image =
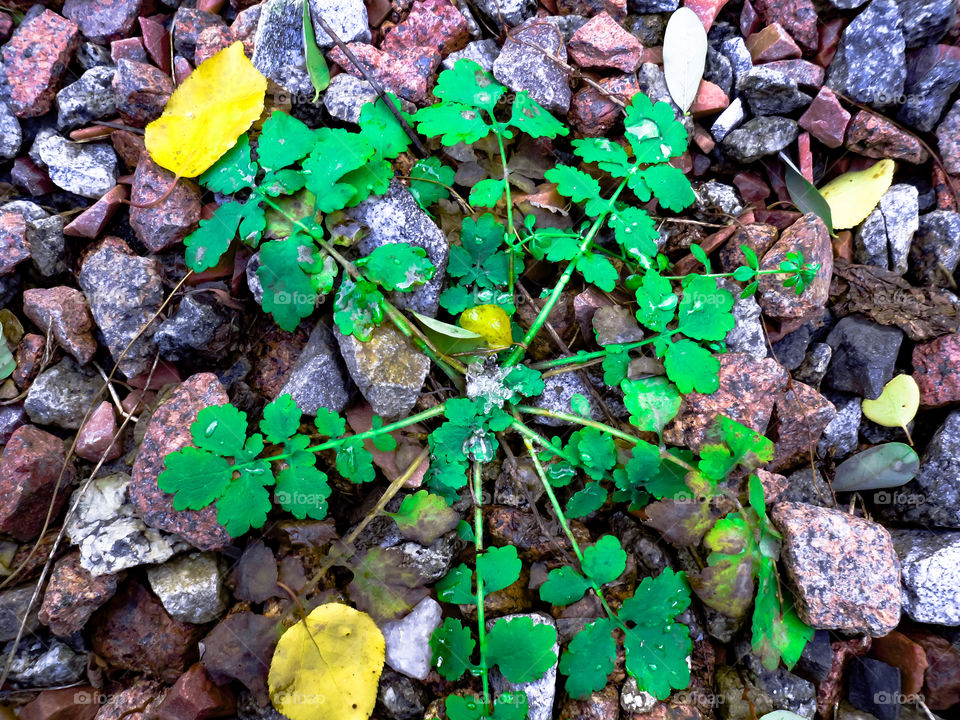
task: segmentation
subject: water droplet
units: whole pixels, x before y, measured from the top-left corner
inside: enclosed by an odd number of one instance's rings
[[[213,435],[217,428],[219,423],[217,420],[213,420],[207,427],[204,432],[205,437],[209,438]]]

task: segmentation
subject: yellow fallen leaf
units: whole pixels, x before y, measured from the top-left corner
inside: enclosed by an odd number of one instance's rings
[[[459,323],[462,328],[482,336],[492,348],[498,349],[509,347],[512,343],[512,336],[509,316],[501,307],[491,304],[486,304],[467,309],[460,316]]]
[[[863,399],[862,404],[862,411],[867,418],[880,425],[887,427],[899,427],[903,428],[912,445],[907,425],[915,416],[919,406],[920,394],[917,383],[911,375],[902,374],[897,376],[887,383],[879,397],[875,399]]]
[[[839,176],[820,189],[820,193],[830,206],[834,229],[846,229],[854,227],[864,220],[871,213],[891,184],[895,167],[894,160],[884,159],[865,170],[845,173]]]
[[[262,113],[267,82],[264,77],[244,55],[242,42],[235,42],[198,66],[171,96],[161,116],[145,128],[145,145],[154,161],[179,177],[196,177],[213,165],[236,141]]]
[[[303,620],[288,629],[280,638],[272,659],[268,676],[268,685],[271,702],[277,710],[292,720],[367,720],[373,712],[377,696],[378,685],[385,658],[385,639],[369,615],[339,603],[327,603],[316,608]]]

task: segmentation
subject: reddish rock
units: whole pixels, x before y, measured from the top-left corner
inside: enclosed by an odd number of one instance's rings
[[[56,188],[46,171],[37,166],[27,155],[15,159],[11,171],[11,180],[14,186],[22,190],[28,195],[37,196],[53,192]]]
[[[129,36],[132,32],[137,18],[147,10],[147,0],[66,0],[63,7],[64,15],[77,23],[84,37],[97,44],[106,44]]]
[[[923,697],[928,707],[933,710],[946,710],[960,702],[960,654],[948,640],[931,632],[923,630],[908,630],[908,637],[921,646],[926,654],[927,668],[924,676]]]
[[[705,115],[717,114],[729,105],[729,98],[720,87],[709,81],[705,80],[701,80],[696,97],[689,110],[694,117]]]
[[[676,704],[672,701],[666,702],[656,701],[652,709],[643,713],[621,713],[619,716],[621,720],[704,720],[704,713],[694,705],[682,703]],[[704,690],[684,693],[688,697],[692,696],[696,701],[706,697],[714,697],[710,691],[712,687]],[[707,705],[712,701],[704,699],[703,703]],[[616,717],[616,715],[603,716],[606,717]]]
[[[26,333],[18,345],[16,352],[16,368],[10,377],[19,388],[26,388],[39,372],[43,362],[43,358],[46,346],[46,341],[44,336],[32,333]]]
[[[807,317],[821,310],[825,306],[829,293],[829,286],[833,269],[833,255],[830,236],[824,223],[816,214],[808,213],[792,224],[782,233],[780,238],[763,257],[761,263],[761,270],[777,269],[788,253],[800,251],[806,262],[813,264],[820,263],[820,268],[813,280],[799,297],[793,288],[783,287],[784,277],[779,275],[764,275],[759,282],[759,305],[768,316],[779,319],[795,319]]]
[[[216,376],[210,373],[200,373],[192,376],[178,386],[152,415],[134,465],[129,492],[130,500],[146,524],[159,529],[179,535],[198,548],[204,550],[220,549],[230,544],[231,539],[216,521],[216,508],[212,506],[199,510],[173,510],[173,497],[158,488],[157,477],[164,468],[164,458],[170,453],[192,444],[190,428],[202,408],[212,405],[221,405],[229,402],[229,398]]]
[[[951,184],[948,180],[947,174],[937,165],[933,163],[931,175],[932,173],[931,183],[936,195],[936,209],[956,212],[958,208],[957,199],[954,197]]]
[[[713,22],[720,11],[726,4],[728,0],[684,0],[683,5],[693,11],[700,19],[706,30],[709,30]]]
[[[938,143],[938,148],[945,168],[948,173],[955,174],[960,173],[960,101],[957,101],[944,117],[936,129],[936,135]],[[939,169],[935,163],[934,168]]]
[[[9,105],[14,114],[22,118],[42,115],[49,111],[79,42],[79,29],[75,23],[48,9],[17,27],[10,41],[3,46],[2,53],[10,94]]]
[[[619,692],[616,685],[610,684],[580,701],[569,697],[562,706],[559,717],[566,718],[576,718],[580,720],[607,720],[618,717],[619,711]]]
[[[912,360],[914,370],[913,376],[920,390],[920,404],[925,407],[938,407],[960,401],[960,333],[942,336],[930,342],[918,345],[914,348]]]
[[[852,119],[847,133],[846,147],[862,155],[873,158],[892,158],[915,164],[925,163],[929,156],[916,137],[902,130],[884,117],[862,109]]]
[[[406,19],[387,33],[380,47],[384,52],[397,53],[416,46],[438,49],[443,56],[463,48],[470,40],[469,28],[465,17],[453,4],[444,0],[417,0],[412,6],[409,14]]]
[[[592,17],[602,12],[606,12],[617,21],[625,20],[627,13],[627,0],[557,0],[558,15],[579,15],[585,17]]]
[[[726,353],[720,356],[719,389],[712,394],[706,395],[695,392],[685,395],[677,416],[664,430],[664,440],[669,444],[686,446],[696,452],[704,441],[705,432],[718,414],[724,415],[761,433],[765,432],[777,397],[786,385],[789,375],[776,361],[768,358],[759,360],[745,353]]]
[[[388,90],[416,104],[423,104],[428,100],[432,77],[442,57],[437,49],[420,47],[398,48],[392,53],[385,53],[369,44],[353,42],[347,45],[362,67]],[[363,79],[363,74],[343,53],[339,47],[335,47],[329,54],[329,59],[354,76]]]
[[[776,23],[782,26],[792,39],[806,52],[812,52],[818,48],[818,20],[817,13],[812,0],[756,0],[756,9],[766,23]]]
[[[767,184],[760,176],[755,173],[749,172],[740,172],[734,177],[733,181],[745,203],[752,205],[764,206],[764,201],[770,196],[771,189]]]
[[[165,689],[164,685],[155,679],[141,676],[131,681],[125,679],[123,689],[110,694],[96,715],[95,720],[154,720],[156,709],[163,697]]]
[[[233,714],[235,707],[235,700],[229,689],[215,685],[203,665],[195,664],[176,681],[159,705],[155,716],[156,720],[204,720]]]
[[[14,21],[10,14],[4,12],[0,12],[0,43],[5,42],[9,38],[13,31],[14,25]]]
[[[176,83],[178,86],[182,84],[193,71],[193,67],[185,57],[179,55],[174,58],[173,65],[173,72]]]
[[[834,405],[815,389],[801,382],[794,380],[777,400],[774,408],[775,418],[770,436],[775,443],[775,452],[773,460],[767,465],[768,469],[775,472],[782,472],[803,463],[808,463],[826,425],[835,418],[837,413]]]
[[[815,90],[820,88],[823,84],[825,73],[824,69],[818,65],[802,59],[784,59],[765,63],[765,67],[782,72],[797,83],[800,87]]]
[[[159,600],[137,582],[131,580],[96,615],[92,621],[91,645],[93,650],[110,665],[115,668],[152,674],[168,682],[174,681],[197,656],[197,643],[202,633],[202,627],[174,619],[168,614]]]
[[[140,157],[145,150],[145,146],[143,135],[139,135],[128,131],[114,131],[111,135],[111,142],[118,156],[131,171],[135,170]]]
[[[37,288],[25,290],[23,294],[23,310],[25,315],[45,333],[49,330],[60,345],[78,360],[79,364],[85,364],[91,360],[98,346],[91,332],[93,322],[84,296],[78,289],[62,286],[47,289]]]
[[[5,212],[0,214],[0,275],[10,274],[15,269],[16,265],[30,257],[29,247],[26,236],[27,231],[25,218],[20,213]]]
[[[733,272],[737,267],[748,264],[740,246],[746,245],[756,253],[758,258],[762,257],[777,240],[779,233],[775,226],[757,223],[751,223],[740,226],[719,252],[720,264],[724,272]]]
[[[568,119],[580,133],[589,137],[603,136],[616,122],[622,113],[621,107],[612,101],[608,95],[588,86],[584,86],[572,96]],[[606,92],[613,94],[626,104],[641,90],[636,75],[631,73],[602,79],[598,83]]]
[[[115,64],[121,59],[125,59],[143,63],[148,62],[147,54],[142,41],[139,37],[122,39],[111,42],[111,58]]]
[[[803,177],[812,184],[814,182],[813,173],[813,159],[811,149],[810,133],[804,132],[799,134],[797,139],[798,149],[799,168]]]
[[[43,691],[32,701],[20,708],[19,713],[20,720],[93,720],[97,713],[99,692],[91,686],[78,686],[74,687]]]
[[[643,47],[635,37],[620,26],[608,13],[604,12],[594,17],[576,31],[567,45],[568,55],[581,67],[618,69],[627,73],[635,72],[640,65]]]
[[[750,0],[745,0],[740,15],[740,27],[741,35],[745,38],[760,30],[763,24],[759,15]]]
[[[231,30],[235,39],[243,43],[245,53],[248,57],[252,57],[255,44],[255,36],[261,11],[261,7],[259,4],[243,10],[239,13],[231,26]],[[371,21],[371,27],[375,24]]]
[[[905,695],[912,695],[921,692],[924,679],[924,673],[928,665],[927,657],[922,647],[898,631],[894,631],[885,636],[874,639],[871,650],[871,656],[889,665],[899,668],[901,672],[901,692]]]
[[[203,29],[197,38],[195,52],[195,64],[199,64],[213,56],[233,43],[234,39],[233,35],[229,28],[221,25],[213,25]]]
[[[755,64],[801,57],[801,50],[793,39],[779,23],[774,23],[746,38],[746,45]]]
[[[69,494],[69,487],[74,477],[74,466],[68,462],[60,478],[65,459],[63,440],[31,425],[24,425],[16,430],[5,446],[0,463],[0,532],[5,532],[22,541],[33,540],[39,535],[43,527],[51,501],[55,503],[51,517],[54,523]]]
[[[799,125],[826,146],[832,148],[840,147],[843,143],[847,127],[851,118],[851,114],[844,109],[833,91],[827,87],[822,87],[807,109],[798,121]]]
[[[214,14],[218,14],[225,4],[225,0],[198,0],[197,5],[197,10]]]
[[[118,428],[113,406],[110,402],[103,401],[93,412],[78,433],[75,451],[78,456],[91,462],[99,462],[101,458],[107,461],[117,459],[122,453],[121,447],[114,439]]]
[[[814,58],[814,61],[823,68],[827,68],[831,63],[839,45],[840,38],[847,22],[844,18],[836,18],[825,23],[819,26],[818,32],[819,36],[818,52]]]
[[[269,702],[267,687],[267,677],[270,659],[273,655],[279,635],[276,619],[248,612],[237,612],[227,616],[210,631],[203,639],[205,650],[202,662],[214,682],[223,685],[235,680],[247,687],[256,702],[265,707]]]
[[[169,75],[170,71],[169,34],[161,21],[156,18],[139,17],[139,22],[143,39],[143,43],[154,64],[162,70],[165,74]]]
[[[119,576],[112,574],[93,576],[80,565],[80,553],[75,551],[57,560],[52,570],[39,613],[39,620],[49,627],[54,635],[65,637],[83,628],[90,616],[113,596],[117,589]]]
[[[774,226],[781,231],[785,230],[802,218],[802,214],[796,211],[786,210],[769,210],[762,208],[758,208],[754,210],[756,221]]]
[[[174,88],[172,81],[167,74],[152,65],[126,60],[119,60],[112,84],[117,100],[117,110],[124,121],[133,126],[142,127],[160,116]]]
[[[777,502],[780,497],[785,493],[789,485],[788,479],[783,475],[771,472],[762,468],[758,468],[755,473],[763,488],[765,504],[769,506]]]
[[[198,226],[201,209],[200,193],[193,181],[182,179],[176,181],[176,188],[160,203],[151,207],[130,207],[130,224],[140,241],[153,252],[157,253],[178,243]],[[144,205],[151,204],[167,192],[174,180],[174,174],[155,164],[146,151],[141,157],[132,183],[131,198],[133,203]]]
[[[198,39],[204,29],[214,26],[225,26],[223,19],[218,15],[193,8],[182,6],[175,13],[172,29],[174,48],[176,53],[188,59],[193,60]]]
[[[874,637],[886,635],[897,626],[901,614],[899,564],[889,532],[881,525],[840,511],[801,503],[782,502],[774,505],[772,519],[783,535],[782,561],[797,591],[794,597],[799,617],[814,629],[829,629],[868,634]]]
[[[830,717],[841,698],[844,690],[847,667],[853,659],[865,655],[872,645],[872,639],[869,635],[842,641],[836,641],[831,643],[832,654],[831,665],[825,679],[818,684],[816,697],[817,707],[821,717]]]
[[[77,216],[69,224],[64,227],[64,235],[92,239],[96,239],[123,204],[127,197],[127,191],[126,186],[118,184],[93,204]]]

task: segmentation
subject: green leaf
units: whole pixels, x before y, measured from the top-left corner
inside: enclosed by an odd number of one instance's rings
[[[494,700],[494,713],[490,716],[492,720],[526,720],[528,717],[528,706],[529,702],[526,693],[522,691],[504,692]]]
[[[286,239],[267,242],[262,245],[260,252],[261,265],[256,270],[264,290],[261,304],[264,310],[272,314],[277,325],[291,333],[303,319],[313,313],[319,295],[318,280],[326,285],[326,279],[322,273],[316,275],[310,271],[322,266],[318,250],[312,242],[299,235],[294,235]]]
[[[490,213],[484,213],[476,221],[470,217],[464,218],[461,234],[461,245],[451,247],[447,273],[452,276],[461,278],[465,284],[475,284],[481,287],[489,287],[508,284],[509,278],[509,258],[507,254],[499,251],[504,241],[505,227]]]
[[[164,458],[165,468],[158,477],[158,487],[163,491],[174,495],[173,506],[175,510],[200,509],[210,504],[225,491],[231,482],[233,467],[227,459],[206,451],[189,446],[168,455]]]
[[[491,547],[481,554],[477,555],[476,561],[478,573],[483,581],[485,591],[494,592],[510,586],[519,579],[522,567],[522,562],[518,557],[516,547],[511,546]]]
[[[598,480],[604,478],[616,463],[616,447],[612,436],[600,430],[587,427],[572,433],[567,450],[591,478]]]
[[[229,150],[212,166],[199,176],[197,180],[201,185],[209,190],[226,194],[231,194],[245,188],[249,188],[254,186],[258,165],[251,160],[251,150],[248,136],[245,132],[238,139],[235,145]]]
[[[661,206],[668,210],[678,212],[693,204],[696,198],[689,181],[680,169],[664,164],[659,164],[648,167],[641,172],[643,179],[659,202]]]
[[[452,69],[445,70],[439,74],[433,94],[447,103],[456,103],[485,110],[492,114],[498,102],[506,91],[506,87],[497,82],[490,73],[485,72],[479,64],[466,58],[458,59]]]
[[[430,206],[439,200],[449,197],[450,192],[447,186],[451,186],[454,181],[455,173],[454,169],[441,163],[440,159],[433,155],[424,159],[418,160],[410,170],[410,191],[422,209],[426,210]]]
[[[516,94],[513,102],[510,119],[508,124],[519,129],[534,138],[554,138],[559,135],[566,136],[569,132],[568,128],[561,122],[556,119],[544,108],[530,97],[526,90],[522,90]]]
[[[387,99],[406,120],[412,117],[402,112],[399,98],[388,92],[385,99],[381,98],[362,107],[358,121],[362,136],[369,140],[373,147],[377,158],[384,160],[396,158],[409,147],[412,141],[387,104]],[[385,168],[383,180],[378,181],[388,184],[393,175],[392,169],[388,163],[377,163],[374,169]]]
[[[729,617],[740,618],[746,613],[754,597],[753,573],[758,560],[759,550],[753,536],[753,531],[741,517],[732,513],[718,521],[704,536],[704,547],[710,551],[708,566],[690,578],[691,585],[704,603]]]
[[[468,200],[470,204],[475,207],[494,207],[502,196],[505,188],[503,179],[488,178],[477,182],[471,190]]]
[[[616,241],[626,253],[636,258],[643,258],[652,259],[658,254],[658,248],[656,242],[659,238],[659,233],[653,220],[648,213],[641,209],[632,207],[625,207],[612,214],[608,222],[614,233]]]
[[[240,457],[244,455],[244,444],[246,440],[247,422],[246,413],[229,404],[217,406],[209,406],[200,410],[196,420],[191,426],[191,435],[194,443],[198,448],[226,457]]]
[[[326,517],[328,509],[327,500],[331,493],[326,474],[315,467],[316,457],[313,453],[300,451],[287,460],[287,466],[278,472],[275,490],[275,497],[279,505],[299,519],[311,518],[319,521]]]
[[[374,330],[383,320],[383,295],[374,284],[366,280],[354,280],[344,277],[336,295],[334,303],[334,320],[343,335],[353,335],[359,340],[365,342],[370,340]]]
[[[273,484],[274,480],[268,461],[257,461],[254,465],[245,469],[238,478],[234,479],[216,502],[217,520],[231,537],[240,537],[252,527],[262,527],[272,506],[269,493],[264,486],[265,482]]]
[[[636,161],[640,163],[659,163],[680,155],[686,150],[688,138],[683,124],[677,121],[672,107],[664,102],[652,103],[649,97],[642,93],[637,93],[625,111],[626,115],[624,121],[626,138],[630,143],[635,155]]]
[[[803,649],[813,636],[814,630],[803,623],[791,606],[783,607],[778,596],[778,585],[776,576],[775,561],[770,558],[762,558],[758,578],[758,587],[752,623],[752,648],[760,655],[763,666],[770,670],[776,669],[782,660],[789,670],[799,659]]]
[[[605,346],[607,353],[603,359],[602,363],[603,375],[603,382],[610,387],[615,387],[621,383],[627,376],[630,362],[629,352],[620,345],[612,344]]]
[[[343,180],[346,175],[363,167],[374,154],[374,147],[366,136],[337,128],[321,128],[315,131],[316,141],[309,155],[302,165],[307,178],[306,188],[316,196],[316,208],[322,212],[327,213],[347,207],[353,200],[358,191],[355,186]]]
[[[584,549],[582,569],[587,576],[600,585],[614,581],[625,571],[627,556],[618,539],[611,535],[604,535],[594,544]]]
[[[700,340],[723,340],[728,332],[733,329],[735,321],[732,311],[734,300],[733,295],[725,289],[716,287],[716,279],[699,275],[687,275],[683,282],[684,293],[678,308],[678,331],[693,339]]]
[[[373,481],[376,475],[373,463],[373,456],[364,446],[362,440],[354,436],[347,439],[340,447],[336,457],[336,469],[344,478],[355,484],[359,484]]]
[[[629,171],[632,165],[623,146],[606,138],[584,138],[572,140],[571,144],[574,148],[574,153],[587,162],[596,163],[600,169],[610,173],[615,177],[624,177]]]
[[[547,580],[539,587],[539,594],[542,601],[557,606],[565,606],[579,601],[590,587],[590,583],[582,576],[570,567],[564,566],[549,571]]]
[[[339,437],[345,433],[346,427],[346,422],[340,415],[324,407],[319,407],[316,412],[314,423],[320,436],[333,437]]]
[[[429,281],[437,270],[427,256],[423,248],[401,242],[381,245],[375,248],[370,254],[355,261],[355,264],[369,280],[380,285],[386,290],[408,292]]]
[[[645,485],[646,489],[650,494],[659,499],[666,498],[675,498],[682,495],[690,497],[690,490],[685,479],[687,471],[684,467],[677,463],[669,460],[663,460],[659,465],[658,471],[647,478]],[[668,454],[690,464],[694,458],[693,453],[684,449],[670,449]]]
[[[315,92],[312,102],[317,104],[321,92],[327,88],[330,82],[330,73],[324,56],[317,44],[316,37],[310,14],[310,4],[307,0],[303,1],[303,41],[305,52],[305,62],[308,73]]]
[[[274,197],[293,194],[303,189],[306,181],[304,174],[300,171],[288,168],[266,173],[260,184],[260,189],[268,195]]]
[[[556,663],[557,657],[554,647],[557,641],[557,631],[552,625],[545,623],[535,624],[530,617],[516,617],[508,620],[501,617],[494,623],[487,636],[487,654],[489,663],[498,665],[501,672],[508,681],[514,683],[530,682],[540,677]]]
[[[630,414],[629,422],[641,430],[661,434],[666,424],[676,416],[682,401],[680,393],[666,378],[657,376],[635,380],[625,380],[619,385],[624,394],[624,403]]]
[[[697,261],[704,265],[706,274],[709,275],[712,271],[711,263],[706,253],[700,245],[694,243],[690,245],[690,251]]]
[[[486,137],[492,128],[478,110],[465,105],[453,103],[440,103],[419,110],[414,117],[419,132],[428,137],[441,137],[441,143],[448,147],[462,143],[470,145]]]
[[[600,186],[598,181],[584,172],[570,166],[560,164],[545,172],[545,180],[557,184],[557,192],[577,203],[600,197]]]
[[[586,281],[607,292],[612,292],[615,288],[619,276],[616,269],[610,261],[601,255],[587,251],[578,258],[576,268],[583,276]]]
[[[834,491],[859,491],[899,487],[913,479],[919,470],[920,460],[914,449],[903,443],[890,442],[878,445],[853,455],[845,460],[836,467],[833,485]]]
[[[565,686],[567,692],[571,697],[582,699],[606,686],[608,676],[614,669],[616,661],[616,643],[613,637],[613,632],[616,626],[611,619],[601,618],[586,625],[570,642],[559,663],[559,669],[567,678]]]
[[[475,642],[469,630],[463,627],[460,621],[450,618],[446,618],[441,626],[434,631],[429,642],[432,652],[432,663],[442,677],[451,681],[459,679],[472,665],[470,658],[474,650]],[[448,703],[450,698],[456,696],[448,696]]]
[[[568,517],[577,518],[585,517],[601,508],[608,498],[608,492],[598,483],[592,482],[586,484],[583,489],[576,492],[569,500],[565,509],[565,513]]]
[[[538,231],[534,237],[529,247],[532,255],[538,259],[545,258],[553,262],[573,260],[579,253],[583,239],[575,232],[557,229],[544,229]]]
[[[258,146],[259,162],[266,170],[276,170],[289,166],[310,154],[318,140],[318,133],[310,129],[301,121],[284,112],[274,111],[264,123]]]
[[[539,371],[524,365],[515,365],[503,379],[504,385],[515,393],[510,402],[518,401],[521,397],[538,397],[545,388],[545,384]]]
[[[749,472],[772,460],[774,452],[773,442],[752,429],[722,415],[717,415],[715,421],[704,434],[704,443],[701,449],[701,460],[698,467],[705,476],[715,480],[723,480],[738,464]]]
[[[785,153],[781,152],[779,155],[784,164],[784,180],[790,199],[801,213],[813,213],[819,216],[824,222],[830,235],[834,235],[832,220],[832,211],[830,205],[817,188],[807,180]]]
[[[438,598],[444,602],[456,604],[476,604],[476,597],[472,589],[473,571],[466,565],[461,563],[446,574],[435,586]]]
[[[645,274],[640,285],[635,291],[638,304],[636,315],[639,322],[646,327],[656,332],[662,332],[673,318],[678,304],[678,300],[669,281],[655,271],[650,271]]]
[[[283,394],[264,407],[263,414],[259,427],[265,438],[270,442],[277,444],[281,443],[293,436],[299,429],[302,413],[293,400],[291,394]]]
[[[10,350],[6,340],[3,334],[3,327],[0,323],[0,379],[4,379],[13,373],[16,369],[17,365],[14,357]]]
[[[448,720],[480,720],[485,717],[485,709],[484,704],[477,698],[473,696],[466,696],[466,697],[450,694],[445,699],[445,708]]]
[[[460,520],[459,514],[448,505],[441,496],[431,494],[425,490],[421,490],[405,497],[397,513],[390,515],[396,523],[401,533],[406,537],[427,547],[444,534],[457,527]]]
[[[711,394],[718,389],[720,363],[710,352],[692,341],[684,338],[667,346],[664,356],[664,365],[668,378],[675,383],[681,393],[686,394],[694,391],[705,394]]]

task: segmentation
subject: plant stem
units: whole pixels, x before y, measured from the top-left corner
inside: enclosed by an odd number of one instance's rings
[[[572,464],[574,464],[572,460],[565,454],[563,450],[553,445],[544,437],[530,428],[519,420],[515,419],[512,425],[524,438],[525,441],[528,440],[534,441],[546,448],[552,453]]]
[[[442,404],[384,426],[360,433],[342,438],[333,439],[305,449],[305,451],[314,453],[334,448],[353,438],[366,439],[382,435],[437,416],[443,414],[445,410],[445,405]],[[289,456],[284,455],[271,458],[271,460],[282,459]]]
[[[775,269],[768,270],[757,270],[755,276],[785,274],[790,275],[794,274],[794,272]],[[735,272],[728,272],[726,273],[716,273],[704,274],[703,277],[714,278],[720,278],[733,277]],[[669,280],[682,280],[687,276],[662,276],[663,278]]]
[[[490,700],[486,648],[486,636],[483,580],[479,564],[477,564],[476,569],[477,586],[478,620],[479,671],[481,676],[482,692],[483,714],[487,716]],[[478,558],[483,550],[482,488],[482,465],[478,462],[473,462],[472,489],[474,499],[474,521],[475,551]]]
[[[607,348],[597,351],[587,353],[583,352],[573,355],[536,363],[530,365],[533,369],[542,370],[546,370],[570,364],[584,363],[593,360],[605,358],[604,357],[615,348],[607,346]],[[652,337],[645,340],[617,345],[616,348],[619,351],[626,351],[651,343],[656,338]]]
[[[514,246],[509,234],[514,233],[511,190],[508,176],[509,174],[505,152],[505,148],[501,133],[495,126],[494,133],[497,140],[501,161],[507,209],[507,225],[504,234],[504,239],[511,250],[509,253],[509,267],[508,290],[512,303],[514,295],[514,270],[515,254],[513,251]]]

